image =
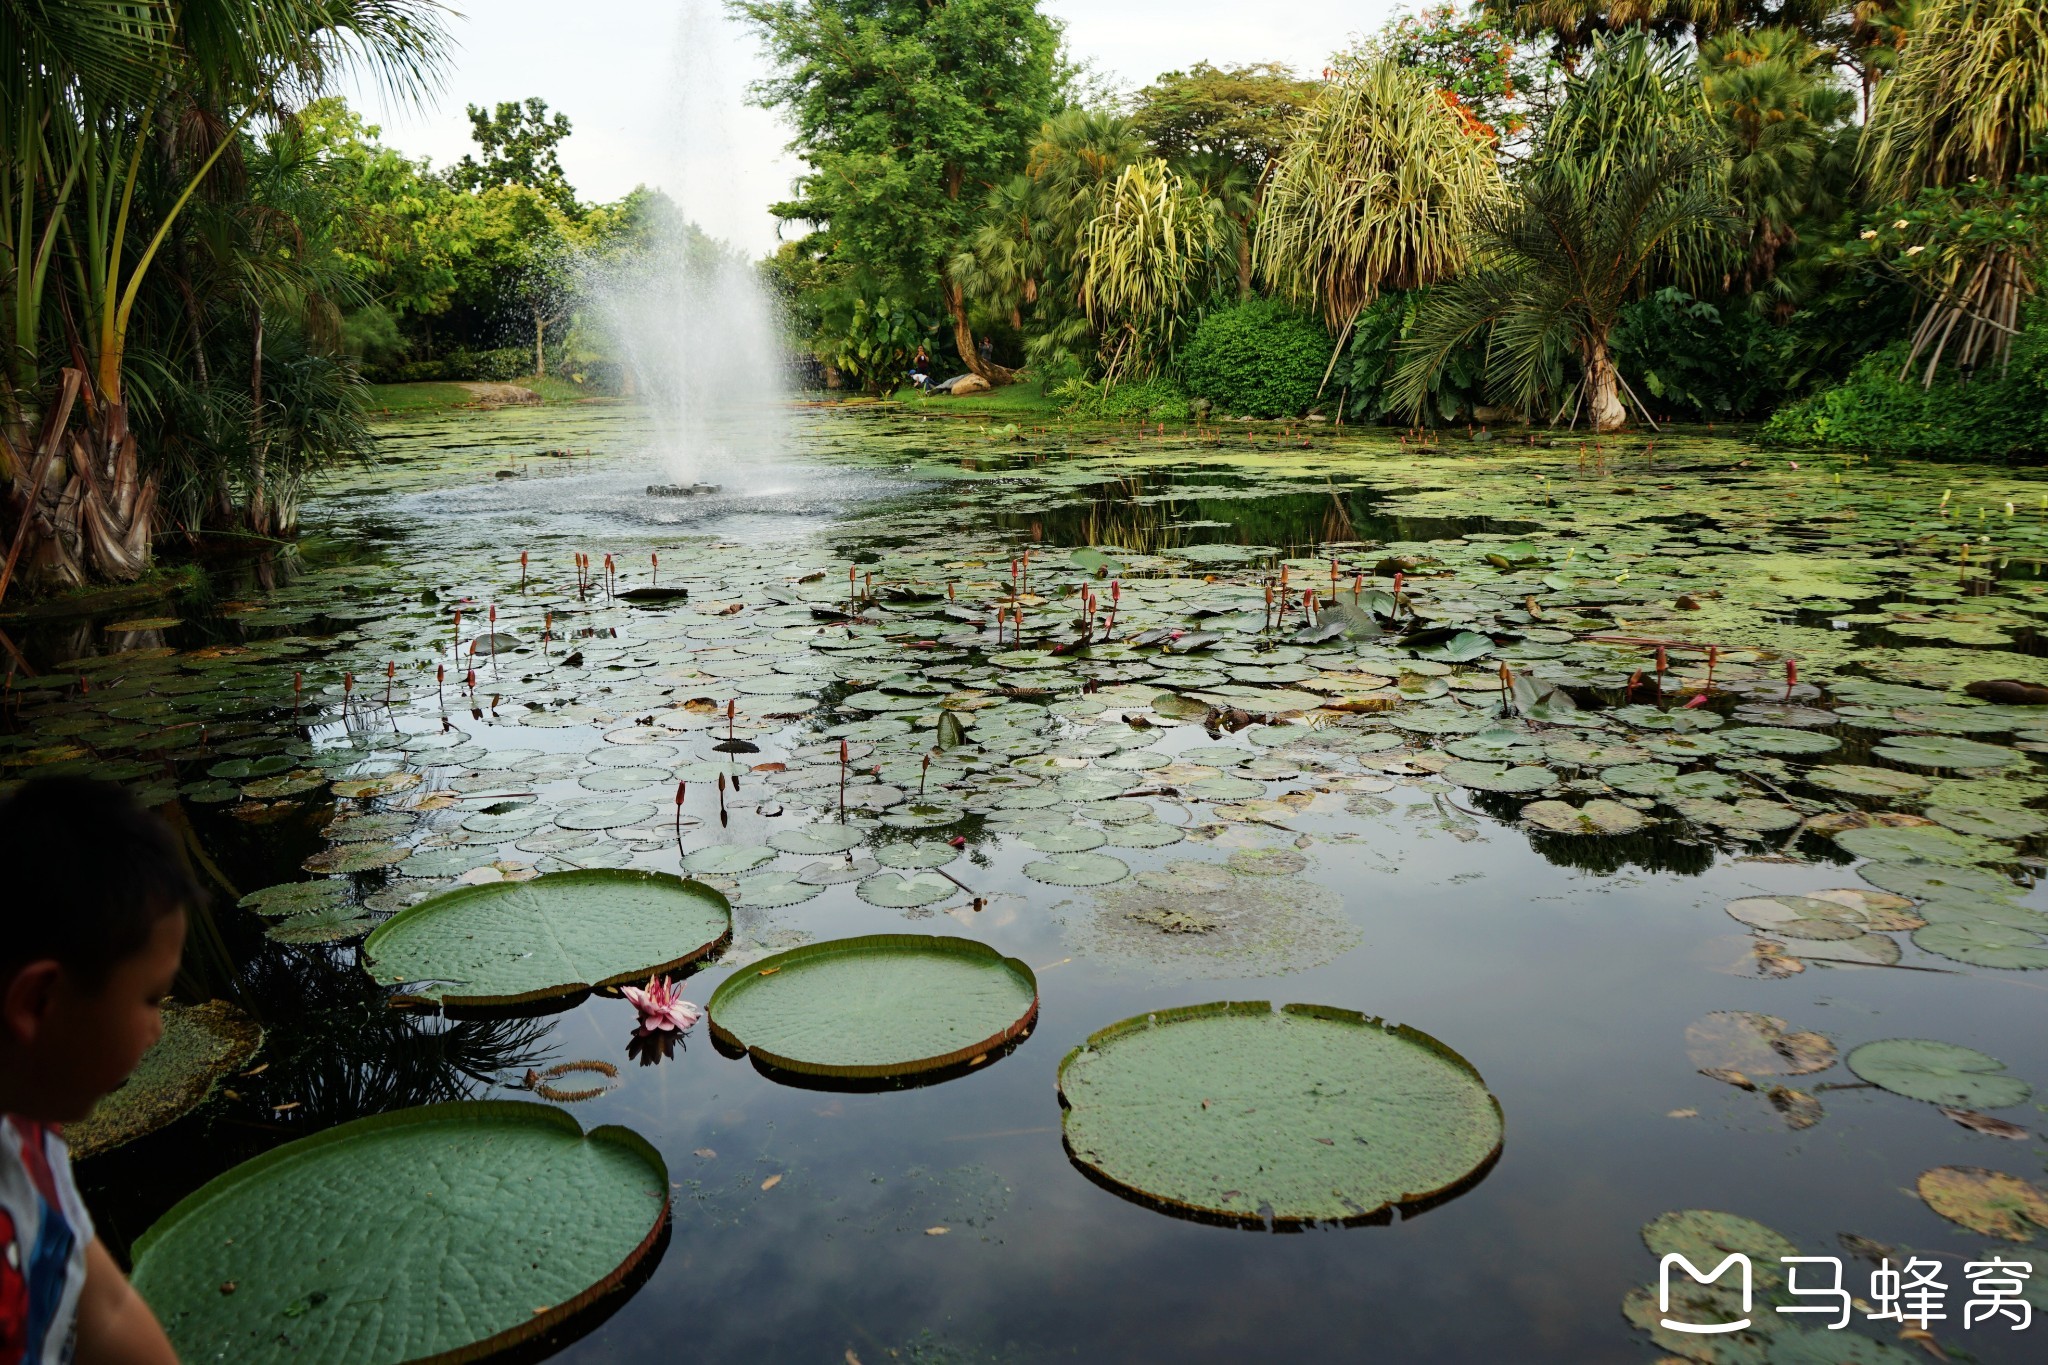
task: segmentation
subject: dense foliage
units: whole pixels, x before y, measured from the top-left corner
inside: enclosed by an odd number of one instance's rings
[[[1229,413],[1264,418],[1296,416],[1306,412],[1316,400],[1331,358],[1331,339],[1320,323],[1274,300],[1254,299],[1209,313],[1199,324],[1180,354],[1181,379],[1188,392]]]

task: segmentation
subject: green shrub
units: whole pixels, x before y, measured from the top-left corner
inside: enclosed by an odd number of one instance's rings
[[[2048,309],[2035,306],[2027,329],[2014,340],[2010,365],[2003,373],[1992,367],[1964,382],[1946,367],[1931,389],[1922,388],[1917,375],[1899,379],[1907,348],[1902,341],[1864,358],[1842,383],[1778,411],[1760,435],[1764,444],[1797,448],[1828,448],[1875,454],[1993,460],[2048,456]]]
[[[1321,324],[1271,300],[1253,299],[1206,315],[1179,353],[1180,374],[1188,392],[1234,414],[1270,418],[1302,415],[1314,404],[1331,356],[1332,342]]]
[[[1689,420],[1711,420],[1761,416],[1831,375],[1817,368],[1827,355],[1796,328],[1776,324],[1734,301],[1717,306],[1672,286],[1626,306],[1612,340],[1615,357],[1621,370],[1655,414]]]
[[[1066,411],[1075,416],[1104,420],[1136,419],[1181,422],[1189,420],[1191,412],[1187,394],[1171,380],[1161,377],[1115,384],[1074,377],[1052,386],[1049,395],[1065,404]]]

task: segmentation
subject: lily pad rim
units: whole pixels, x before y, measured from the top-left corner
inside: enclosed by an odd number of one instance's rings
[[[796,1074],[860,1080],[876,1080],[947,1069],[1022,1040],[1035,1028],[1041,1004],[1036,974],[1023,960],[1006,956],[989,944],[959,935],[882,933],[834,939],[799,945],[747,964],[720,984],[705,1003],[705,1016],[714,1039],[774,1068]],[[990,1037],[944,1054],[885,1064],[842,1065],[789,1057],[746,1042],[719,1022],[718,1009],[790,964],[876,949],[945,953],[981,959],[1018,977],[1032,991],[1029,1005],[1015,1021]]]
[[[485,1009],[519,1006],[641,981],[644,977],[671,975],[728,946],[733,937],[731,901],[706,882],[665,872],[630,868],[583,868],[545,874],[523,882],[501,882],[455,887],[426,898],[391,915],[368,934],[358,952],[363,971],[374,976],[375,944],[396,926],[421,917],[424,911],[444,911],[452,904],[504,895],[510,890],[546,883],[559,886],[570,880],[616,882],[629,879],[673,885],[693,896],[709,895],[725,910],[725,928],[718,937],[671,961],[616,974],[594,982],[565,983],[507,995],[460,995],[445,991],[432,999],[413,997],[442,1010]]]
[[[409,1361],[406,1365],[451,1365],[488,1358],[556,1328],[614,1292],[658,1245],[670,1225],[673,1198],[668,1167],[659,1150],[636,1130],[610,1123],[586,1131],[572,1114],[554,1105],[518,1100],[487,1099],[454,1101],[392,1110],[346,1122],[278,1146],[229,1168],[171,1206],[133,1242],[130,1262],[139,1268],[152,1247],[199,1210],[275,1167],[322,1147],[378,1130],[453,1119],[515,1121],[576,1133],[582,1140],[615,1143],[648,1164],[658,1177],[662,1199],[647,1233],[618,1265],[584,1291],[492,1336],[441,1353]]]
[[[1277,1227],[1348,1226],[1385,1221],[1390,1210],[1399,1210],[1404,1218],[1415,1216],[1476,1186],[1488,1175],[1504,1153],[1506,1130],[1504,1109],[1473,1063],[1442,1041],[1407,1024],[1390,1024],[1382,1017],[1334,1006],[1300,1003],[1275,1006],[1269,1000],[1223,1001],[1168,1007],[1121,1020],[1092,1033],[1064,1056],[1055,1075],[1062,1116],[1062,1141],[1070,1160],[1092,1181],[1140,1205],[1205,1222],[1254,1229]],[[1499,1133],[1491,1150],[1467,1172],[1436,1190],[1403,1193],[1372,1209],[1338,1219],[1259,1214],[1187,1203],[1128,1184],[1080,1157],[1065,1137],[1065,1119],[1071,1109],[1064,1083],[1068,1068],[1080,1055],[1122,1038],[1166,1024],[1216,1017],[1263,1017],[1277,1014],[1376,1029],[1426,1051],[1475,1081],[1491,1107]]]

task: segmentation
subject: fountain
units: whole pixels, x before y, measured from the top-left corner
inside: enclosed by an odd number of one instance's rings
[[[626,229],[627,245],[586,270],[579,285],[608,351],[621,361],[625,391],[645,405],[655,425],[655,453],[669,478],[646,486],[649,497],[695,497],[727,491],[762,492],[765,468],[787,441],[787,361],[778,310],[744,251],[706,233],[699,222],[729,229],[745,227],[732,200],[730,168],[739,163],[728,115],[742,105],[745,90],[720,56],[730,42],[722,15],[705,0],[685,4],[677,38],[678,70],[657,118],[678,133],[669,165],[660,168],[665,189],[637,193],[636,218]]]

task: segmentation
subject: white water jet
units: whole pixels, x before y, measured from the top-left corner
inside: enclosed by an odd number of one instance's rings
[[[675,78],[649,117],[673,131],[673,152],[658,176],[667,198],[655,197],[632,249],[585,273],[581,288],[604,335],[605,349],[621,362],[626,392],[647,406],[655,421],[661,483],[710,483],[732,492],[765,491],[768,470],[788,436],[788,362],[779,311],[746,254],[707,234],[698,224],[729,231],[740,225],[730,188],[740,155],[731,131],[733,117],[746,111],[729,22],[708,0],[688,0],[676,40]]]

